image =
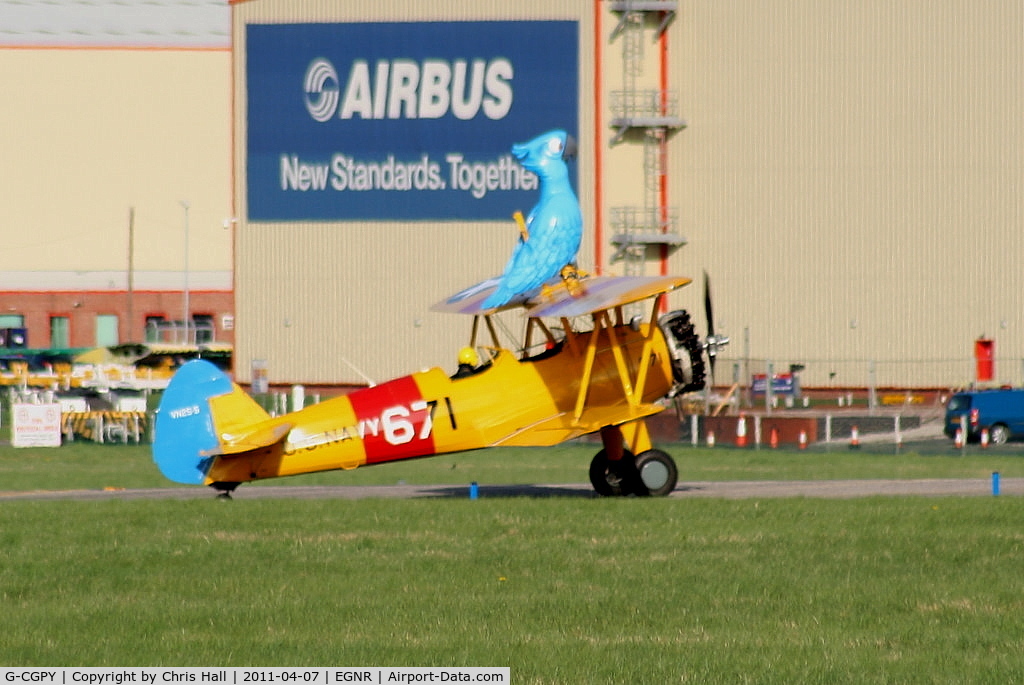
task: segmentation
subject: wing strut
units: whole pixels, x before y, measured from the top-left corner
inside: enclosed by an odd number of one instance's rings
[[[574,355],[579,356],[580,352],[577,341],[578,336],[574,330],[569,319],[565,317],[560,319],[566,342]]]
[[[531,351],[533,346],[533,333],[534,329],[538,329],[544,334],[546,346],[553,347],[558,343],[550,329],[540,319],[534,318],[528,319],[525,340],[521,354],[523,359],[527,359],[533,355]]]
[[[654,338],[657,327],[658,314],[661,309],[664,294],[660,294],[654,300],[641,354],[641,362],[637,374],[635,391],[638,403],[642,397],[652,358],[652,351]]]
[[[594,361],[596,354],[598,340],[604,319],[604,312],[594,314],[594,328],[590,335],[585,354],[583,372],[580,381],[580,385],[573,416],[574,423],[578,423],[582,415],[591,380]]]
[[[650,366],[657,314],[664,296],[660,293],[653,301],[650,320],[641,351],[640,364],[637,370],[636,377],[632,378],[621,346],[615,332],[609,309],[593,313],[594,328],[591,333],[586,347],[583,371],[574,411],[574,422],[578,423],[583,414],[591,380],[598,343],[602,329],[606,329],[625,399],[631,408],[635,409],[640,406]]]
[[[491,316],[487,315],[474,315],[469,346],[475,349],[479,344],[478,339],[480,335],[480,329],[479,325],[482,317],[491,337],[491,345],[495,350],[501,347],[500,339],[496,330]]]

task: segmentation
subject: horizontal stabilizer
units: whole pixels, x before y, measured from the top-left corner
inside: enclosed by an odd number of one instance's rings
[[[227,456],[246,452],[256,449],[273,445],[285,439],[293,427],[291,423],[259,426],[248,432],[233,434],[225,433],[221,435],[221,442],[219,454]]]
[[[292,426],[288,424],[276,423],[244,390],[233,384],[231,393],[211,398],[209,401],[219,445],[209,456],[237,454],[251,450],[276,444],[286,436]]]

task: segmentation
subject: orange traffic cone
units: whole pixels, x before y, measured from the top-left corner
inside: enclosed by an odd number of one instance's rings
[[[956,449],[960,449],[964,446],[963,433],[962,429],[957,428],[954,435],[954,446]]]
[[[706,441],[707,447],[713,448],[715,445],[715,435],[713,431],[709,431],[706,437]]]
[[[777,428],[773,426],[770,431],[769,440],[769,444],[772,449],[777,449],[779,445],[779,433]]]
[[[806,430],[801,430],[799,433],[799,449],[803,450],[807,448],[807,434]]]
[[[990,439],[989,432],[987,428],[983,428],[980,435],[980,446],[983,448],[987,448],[989,444]]]
[[[860,447],[859,442],[859,431],[857,425],[853,425],[851,431],[851,435],[849,447],[851,449],[857,449]]]
[[[746,419],[742,414],[737,422],[736,443],[736,447],[747,447],[747,442]]]

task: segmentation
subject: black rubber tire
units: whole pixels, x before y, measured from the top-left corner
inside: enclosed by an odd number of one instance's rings
[[[608,460],[606,450],[601,449],[595,456],[590,464],[589,475],[591,483],[597,493],[602,496],[621,496],[634,494],[640,479],[635,464],[635,457],[630,451],[625,450],[621,459],[617,461]]]
[[[636,457],[637,481],[635,491],[638,496],[666,496],[674,490],[678,481],[678,470],[673,458],[669,454],[657,449],[652,449],[643,452]]]

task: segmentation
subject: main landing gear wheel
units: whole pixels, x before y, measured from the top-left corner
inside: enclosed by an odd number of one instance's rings
[[[619,461],[608,460],[606,451],[602,450],[596,454],[590,465],[590,480],[596,492],[602,496],[623,496],[627,495],[648,496],[666,496],[675,489],[678,479],[678,470],[673,458],[662,450],[652,449],[635,456],[627,450]]]
[[[678,478],[677,467],[672,457],[661,450],[652,449],[644,452],[637,456],[635,461],[638,474],[638,486],[635,494],[643,496],[666,496],[675,489]]]
[[[621,459],[614,461],[609,459],[605,450],[601,450],[596,454],[591,463],[589,471],[590,480],[596,492],[602,496],[620,496],[634,493],[639,482],[639,475],[636,469],[636,463],[634,455],[628,451],[624,451]]]

